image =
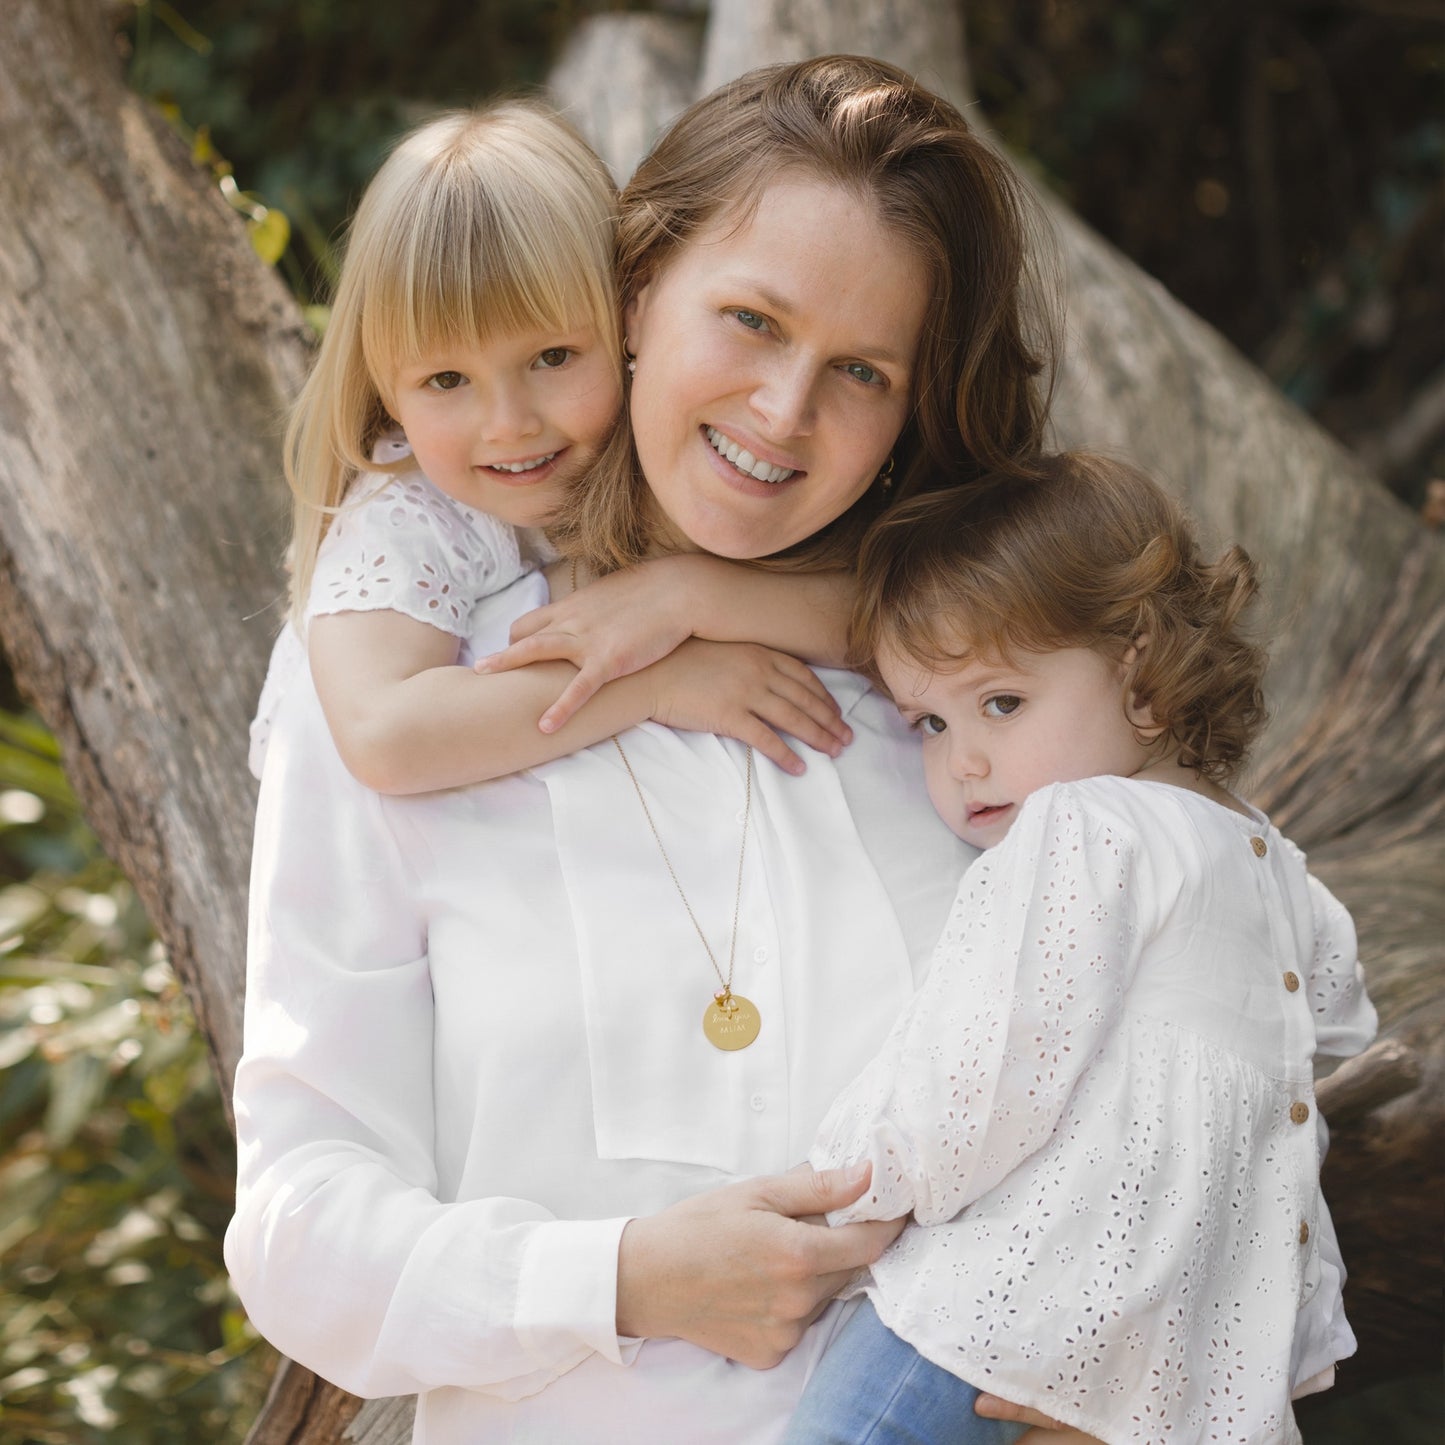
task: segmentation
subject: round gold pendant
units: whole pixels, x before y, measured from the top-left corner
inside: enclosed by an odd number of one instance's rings
[[[715,996],[705,1012],[703,1023],[704,1034],[710,1043],[720,1050],[733,1051],[747,1047],[757,1039],[762,1023],[757,1009],[747,998],[725,991]]]

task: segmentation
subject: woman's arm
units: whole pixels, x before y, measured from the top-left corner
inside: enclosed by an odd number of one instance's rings
[[[629,570],[602,577],[522,617],[512,628],[512,646],[477,663],[478,671],[497,672],[545,660],[566,660],[578,667],[577,675],[542,715],[539,725],[546,732],[560,726],[600,687],[660,659],[691,636],[719,642],[756,642],[820,666],[845,665],[847,623],[856,586],[851,575],[843,572],[796,574],[769,571],[713,557],[685,555],[654,559]]]
[[[311,672],[338,750],[349,771],[365,786],[389,795],[432,791],[508,775],[584,748],[651,718],[671,726],[736,736],[788,771],[802,772],[803,763],[779,736],[779,729],[818,749],[835,755],[849,733],[832,698],[809,669],[789,656],[763,648],[736,649],[698,642],[606,687],[562,728],[545,734],[537,728],[537,717],[576,674],[570,663],[554,661],[486,677],[455,665],[459,644],[455,637],[393,610],[328,614],[312,619],[308,632]]]
[[[754,1179],[700,1194],[656,1215],[630,1221],[622,1236],[618,1267],[617,1328],[621,1336],[678,1337],[756,1369],[773,1368],[792,1349],[827,1303],[863,1268],[873,1263],[903,1228],[903,1219],[822,1227],[821,1216],[853,1203],[865,1191],[870,1173],[866,1166],[816,1173],[804,1166],[785,1175]]]

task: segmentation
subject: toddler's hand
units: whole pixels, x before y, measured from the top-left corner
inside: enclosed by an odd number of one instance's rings
[[[691,634],[675,579],[662,563],[650,563],[603,577],[585,587],[522,616],[511,627],[509,647],[476,662],[473,669],[479,673],[503,671],[541,661],[567,660],[579,669],[576,676],[538,721],[543,733],[556,732],[598,689],[616,678],[639,671],[671,653]]]
[[[1103,1445],[1094,1437],[1088,1436],[1078,1429],[1069,1427],[1035,1409],[1019,1405],[990,1394],[980,1394],[975,1403],[975,1413],[981,1417],[1021,1423],[1034,1427],[1020,1437],[1018,1445],[1072,1445]]]
[[[778,736],[783,732],[834,758],[853,737],[834,699],[808,666],[789,655],[753,643],[720,643],[691,638],[654,665],[656,703],[651,719],[672,728],[731,736],[750,745],[794,776],[805,771],[805,764]]]

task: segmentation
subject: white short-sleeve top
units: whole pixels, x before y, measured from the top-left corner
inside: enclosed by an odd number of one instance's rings
[[[883,1321],[932,1360],[980,1388],[1035,1406],[1110,1443],[1294,1441],[1290,1396],[1356,1347],[1341,1306],[1342,1270],[1318,1179],[1322,1140],[1312,1087],[1314,1054],[1349,1055],[1366,1046],[1376,1029],[1347,912],[1306,870],[1304,856],[1257,812],[1247,817],[1183,787],[1103,776],[1040,790],[1028,800],[1010,833],[964,877],[925,982],[873,1062],[833,1105],[811,1158],[819,1167],[872,1159],[873,1193],[840,1217],[917,1218],[874,1268],[868,1289]]]
[[[344,612],[390,610],[428,624],[459,639],[459,663],[471,664],[469,639],[477,602],[506,588],[548,552],[539,532],[519,532],[498,518],[462,504],[437,489],[420,470],[364,473],[356,478],[321,542],[300,630],[289,622],[277,638],[251,730],[249,764],[253,775],[260,778],[273,722],[280,702],[306,664],[304,628],[313,617]],[[398,465],[410,458],[409,444],[399,437],[382,437],[373,449],[374,462]]]

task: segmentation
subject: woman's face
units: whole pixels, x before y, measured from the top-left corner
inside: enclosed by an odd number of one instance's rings
[[[753,216],[740,225],[738,209],[727,210],[676,252],[626,310],[627,337],[637,361],[629,410],[638,454],[656,505],[661,546],[738,558],[764,557],[800,542],[843,513],[863,494],[884,464],[911,408],[913,369],[930,290],[926,267],[857,193],[802,173],[788,172],[765,188]]]

